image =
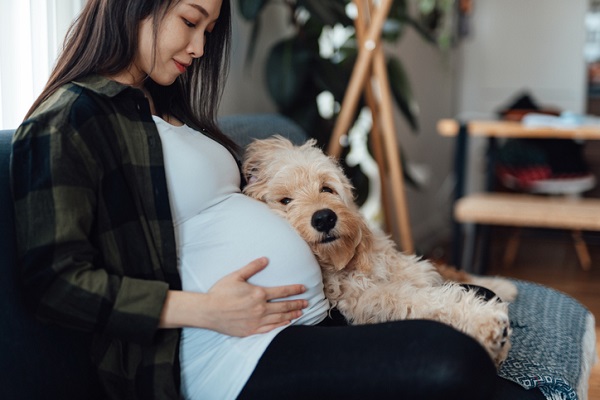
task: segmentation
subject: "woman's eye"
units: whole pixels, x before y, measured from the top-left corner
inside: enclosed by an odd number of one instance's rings
[[[332,193],[334,193],[333,189],[331,189],[331,188],[327,186],[323,186],[321,189],[321,192]]]
[[[290,198],[285,197],[287,198],[282,198],[280,201],[280,203],[284,205],[287,205],[293,200]]]
[[[184,18],[183,19],[183,20],[186,26],[187,26],[191,28],[195,28],[196,25],[193,23]]]

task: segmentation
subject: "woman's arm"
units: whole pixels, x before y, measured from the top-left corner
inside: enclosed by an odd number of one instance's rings
[[[269,262],[265,257],[253,261],[244,267],[226,276],[217,282],[207,293],[198,293],[169,290],[161,316],[159,326],[163,328],[192,327],[211,329],[232,336],[245,336],[267,332],[275,328],[289,324],[294,319],[299,318],[302,314],[302,309],[308,306],[307,300],[270,301],[303,293],[307,289],[302,285],[292,285],[267,288],[251,285],[246,281],[251,277],[265,268]]]
[[[147,140],[145,131],[129,119],[116,117],[105,110],[110,106],[81,88],[70,86],[48,101],[47,108],[21,125],[14,136],[11,169],[18,251],[24,294],[38,318],[70,328],[90,332],[101,332],[106,336],[137,343],[150,343],[154,338],[169,286],[166,274],[176,269],[162,269],[160,255],[151,239],[157,230],[151,227],[169,222],[144,212],[151,211],[153,199],[141,194],[138,184],[150,181],[138,179],[137,169],[132,168],[131,153],[121,149],[139,145],[142,154]],[[121,132],[127,132],[126,138],[136,143],[123,142]],[[153,168],[149,164],[142,172]]]

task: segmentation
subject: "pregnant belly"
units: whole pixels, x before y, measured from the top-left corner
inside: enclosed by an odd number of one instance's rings
[[[308,246],[289,224],[282,218],[275,214],[264,204],[241,194],[236,193],[227,197],[222,201],[206,209],[200,214],[176,226],[179,263],[184,290],[206,292],[222,277],[241,268],[254,259],[265,256],[269,259],[269,266],[249,279],[250,283],[260,286],[267,287],[295,284],[302,284],[308,289],[304,294],[289,298],[303,298],[308,300],[310,306],[304,312],[301,323],[316,323],[323,319],[328,308],[328,304],[323,293],[322,278],[320,268]]]

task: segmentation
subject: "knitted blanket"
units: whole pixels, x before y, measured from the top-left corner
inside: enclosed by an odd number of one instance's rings
[[[594,316],[578,302],[569,296],[547,287],[532,283],[514,280],[519,290],[518,299],[508,308],[513,329],[512,346],[507,359],[499,370],[499,375],[528,389],[539,387],[548,400],[587,399],[589,377],[593,364],[597,361]]]

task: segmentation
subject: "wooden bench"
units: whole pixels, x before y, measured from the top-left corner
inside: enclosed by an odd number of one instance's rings
[[[576,251],[581,265],[584,270],[589,270],[591,266],[591,259],[586,244],[581,235],[582,230],[600,231],[600,199],[562,197],[519,194],[493,193],[481,193],[467,196],[460,199],[455,203],[454,216],[456,220],[462,223],[473,223],[491,225],[564,229],[571,230]],[[505,265],[511,265],[515,257],[519,244],[518,236],[512,236],[508,243],[504,258]]]
[[[466,196],[459,199],[455,205],[454,215],[457,220],[464,223],[472,223],[532,227],[600,231],[600,199],[529,195],[525,194],[483,193]]]
[[[518,122],[500,121],[471,121],[461,124],[457,120],[446,119],[438,121],[437,129],[442,136],[457,137],[457,147],[455,157],[455,172],[457,176],[457,186],[455,195],[454,216],[456,222],[486,225],[500,225],[520,227],[550,228],[571,230],[578,257],[583,269],[590,270],[591,261],[587,247],[581,235],[582,230],[600,231],[600,199],[580,198],[557,196],[548,196],[508,193],[495,193],[465,194],[464,185],[464,176],[466,172],[467,146],[469,136],[487,137],[488,139],[501,138],[540,138],[595,140],[600,140],[600,128],[596,126],[585,126],[568,128],[532,127],[525,126]],[[510,264],[514,258],[518,244],[518,235],[509,240],[504,262]],[[458,230],[455,230],[455,241],[459,241]],[[454,246],[457,253],[460,246]]]

